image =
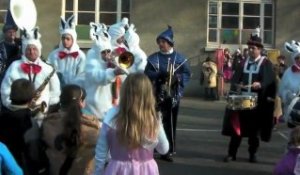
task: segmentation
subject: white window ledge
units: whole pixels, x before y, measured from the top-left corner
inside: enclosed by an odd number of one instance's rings
[[[89,40],[78,40],[78,44],[80,48],[85,48],[86,49],[91,48],[91,47],[93,43],[93,41]]]

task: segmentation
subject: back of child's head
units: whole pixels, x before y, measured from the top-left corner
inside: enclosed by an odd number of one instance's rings
[[[63,87],[62,90],[60,97],[60,103],[63,108],[68,107],[74,102],[76,102],[76,103],[84,100],[86,96],[86,91],[84,89],[77,85],[73,84],[70,84]]]
[[[14,81],[13,82],[11,86],[11,92],[10,94],[11,104],[16,105],[24,105],[30,102],[32,99],[34,95],[35,91],[34,85],[29,80],[25,79],[18,79]]]
[[[289,141],[288,145],[291,147],[296,147],[300,146],[300,126],[296,126],[298,127],[293,128],[291,132]]]
[[[131,148],[135,148],[141,145],[145,137],[152,139],[156,135],[158,126],[157,114],[155,110],[155,97],[154,97],[152,85],[149,79],[145,74],[141,73],[135,73],[127,76],[125,81],[122,86],[121,92],[120,103],[120,109],[117,115],[116,123],[117,129],[118,140],[124,145]]]
[[[125,81],[122,86],[121,93],[120,102],[120,106],[123,107],[125,106],[132,107],[131,105],[138,105],[147,104],[151,105],[155,103],[155,98],[153,94],[153,90],[152,85],[149,79],[145,74],[141,73],[136,73],[128,75]]]

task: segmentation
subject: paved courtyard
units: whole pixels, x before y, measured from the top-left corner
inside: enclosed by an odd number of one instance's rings
[[[284,152],[287,139],[287,134],[288,130],[284,124],[280,124],[274,131],[273,134],[272,141],[268,143],[261,142],[260,148],[258,154],[257,153],[259,163],[254,164],[248,162],[247,139],[244,139],[238,153],[236,162],[224,163],[221,159],[226,155],[229,138],[221,135],[221,129],[224,110],[226,102],[222,100],[221,101],[209,102],[196,98],[184,98],[181,102],[180,114],[178,122],[177,135],[177,154],[174,158],[174,162],[172,163],[162,161],[157,159],[161,175],[228,175],[271,175],[275,164],[280,158]]]

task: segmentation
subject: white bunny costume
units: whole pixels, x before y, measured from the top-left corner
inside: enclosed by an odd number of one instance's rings
[[[54,70],[51,66],[42,61],[39,57],[33,62],[26,58],[25,53],[20,60],[14,61],[8,69],[2,82],[1,87],[1,97],[3,105],[8,108],[11,108],[11,102],[10,98],[11,88],[13,81],[21,78],[29,79],[34,85],[36,89],[41,86],[45,80],[51,73]],[[41,93],[41,95],[38,99],[36,103],[38,105],[44,101],[48,106],[59,103],[60,89],[60,83],[58,78],[55,73],[51,78],[49,82]],[[41,47],[40,38],[41,36],[38,31],[38,27],[28,31],[25,30],[22,35],[22,40],[23,52],[24,54],[28,45],[34,45],[38,50],[40,56],[42,45]],[[28,65],[33,66],[29,69],[25,69]]]
[[[138,34],[136,33],[136,29],[134,25],[135,24],[131,24],[125,34],[125,41],[127,42],[129,49],[129,50],[134,56],[134,64],[130,67],[129,71],[130,73],[139,72],[144,72],[145,67],[147,63],[147,56],[143,50],[140,47],[139,42],[140,44],[140,39]]]
[[[91,29],[90,30],[90,36],[94,43],[91,49],[87,53],[86,73],[85,86],[84,86],[87,92],[86,102],[87,104],[85,109],[90,113],[94,114],[98,117],[101,122],[104,116],[108,110],[112,107],[112,100],[111,85],[115,80],[114,68],[107,68],[107,62],[102,59],[101,52],[105,50],[112,50],[111,42],[111,38],[107,31],[107,27],[103,24],[96,24],[92,22],[90,24]]]
[[[288,114],[289,116],[290,111],[288,108],[289,105],[293,107],[293,105],[289,103],[294,103],[297,101],[296,97],[299,98],[298,96],[300,92],[300,65],[296,64],[295,62],[295,58],[297,58],[300,54],[300,43],[295,41],[291,41],[291,43],[286,42],[285,44],[285,48],[290,54],[291,52],[291,57],[294,64],[287,69],[284,73],[280,83],[279,90],[279,96],[281,97],[282,101],[284,104],[284,113],[285,119],[288,119]]]
[[[57,72],[61,73],[63,80],[65,84],[77,84],[81,86],[83,85],[84,77],[85,77],[84,72],[86,57],[83,51],[81,51],[77,43],[77,35],[74,22],[75,16],[73,15],[65,21],[62,17],[59,29],[62,38],[64,36],[67,34],[72,36],[73,40],[73,44],[70,49],[65,48],[62,43],[62,41],[60,41],[59,47],[51,52],[48,57],[48,61],[54,66],[57,71]]]
[[[123,43],[118,43],[117,40],[123,36],[125,35],[125,28],[128,28],[129,24],[128,23],[128,18],[124,17],[120,22],[114,24],[109,27],[108,32],[110,34],[111,38],[112,50],[114,50],[118,48],[123,48],[127,50],[128,50],[127,46]]]

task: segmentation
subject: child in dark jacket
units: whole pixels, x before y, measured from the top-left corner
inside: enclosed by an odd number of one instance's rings
[[[19,165],[24,168],[25,163],[23,163],[24,157],[23,157],[26,152],[26,147],[24,139],[24,135],[28,129],[30,129],[32,126],[31,120],[32,114],[31,110],[28,108],[28,104],[31,102],[34,92],[34,87],[32,83],[28,80],[24,79],[18,79],[12,83],[10,98],[12,102],[11,103],[12,105],[7,109],[1,111],[0,116],[0,141],[4,143],[8,148],[16,160]]]

